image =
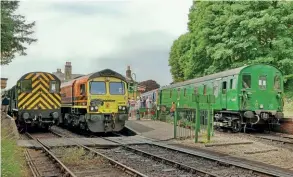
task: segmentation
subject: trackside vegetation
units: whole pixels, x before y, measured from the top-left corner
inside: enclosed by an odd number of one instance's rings
[[[17,139],[14,134],[12,130],[13,130],[9,119],[3,119],[2,117],[1,124],[1,176],[6,177],[27,177],[30,175],[29,174],[24,155],[24,149],[18,146],[17,145],[16,141]]]

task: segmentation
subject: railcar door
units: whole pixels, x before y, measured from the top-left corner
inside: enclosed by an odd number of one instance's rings
[[[222,87],[221,91],[222,95],[221,100],[222,100],[221,105],[222,103],[222,109],[226,110],[227,108],[227,79],[224,79],[222,80],[221,89]]]

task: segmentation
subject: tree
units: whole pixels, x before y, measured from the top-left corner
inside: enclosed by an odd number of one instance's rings
[[[144,86],[145,86],[146,90],[145,88],[145,92],[146,92],[159,88],[160,86],[156,81],[152,80],[145,80],[147,81],[143,81],[138,84]]]
[[[182,46],[178,43],[185,41],[181,36],[174,42],[170,52],[169,63],[174,81],[179,80],[184,80],[218,72],[229,69],[249,64],[263,63],[272,65],[282,70],[285,75],[293,74],[293,25],[293,2],[252,1],[232,2],[210,2],[196,1],[190,9],[188,27],[188,36],[190,37],[187,41],[188,50],[182,50]]]
[[[6,65],[10,63],[17,53],[21,55],[26,55],[26,54],[25,50],[28,48],[23,45],[26,44],[26,43],[30,45],[31,43],[36,42],[36,39],[30,37],[31,34],[33,34],[32,28],[34,27],[35,23],[35,22],[30,23],[26,23],[25,18],[24,16],[15,14],[15,12],[18,7],[19,6],[18,1],[1,1],[1,65]]]

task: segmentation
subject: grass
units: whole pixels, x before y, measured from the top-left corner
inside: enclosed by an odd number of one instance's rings
[[[96,158],[94,153],[89,153],[82,148],[78,147],[68,148],[64,147],[60,147],[52,150],[54,153],[62,156],[61,159],[62,162],[67,165],[87,165],[94,164],[96,165],[100,163],[104,163],[104,159],[100,157],[96,156]]]
[[[287,92],[284,100],[285,104],[284,105],[284,116],[287,117],[293,118],[293,92]]]
[[[11,130],[12,130],[12,126],[10,125],[9,124],[10,119],[6,119],[1,121],[1,171],[1,175],[4,177],[25,177],[29,176],[29,171],[26,165],[26,163],[24,155],[24,149],[18,146],[17,147],[16,138]]]

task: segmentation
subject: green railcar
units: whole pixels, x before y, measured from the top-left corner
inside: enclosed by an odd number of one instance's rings
[[[216,101],[213,105],[214,113],[214,125],[218,127],[229,128],[235,132],[239,131],[244,127],[252,126],[254,127],[278,123],[279,119],[283,117],[283,77],[282,72],[273,66],[262,64],[255,65],[251,65],[229,70],[222,72],[202,77],[163,87],[159,89],[158,105],[170,108],[172,103],[175,102],[178,108],[195,108],[195,104],[192,100],[193,95],[198,94],[206,95],[211,94],[215,95]],[[199,105],[203,108],[206,105]]]

